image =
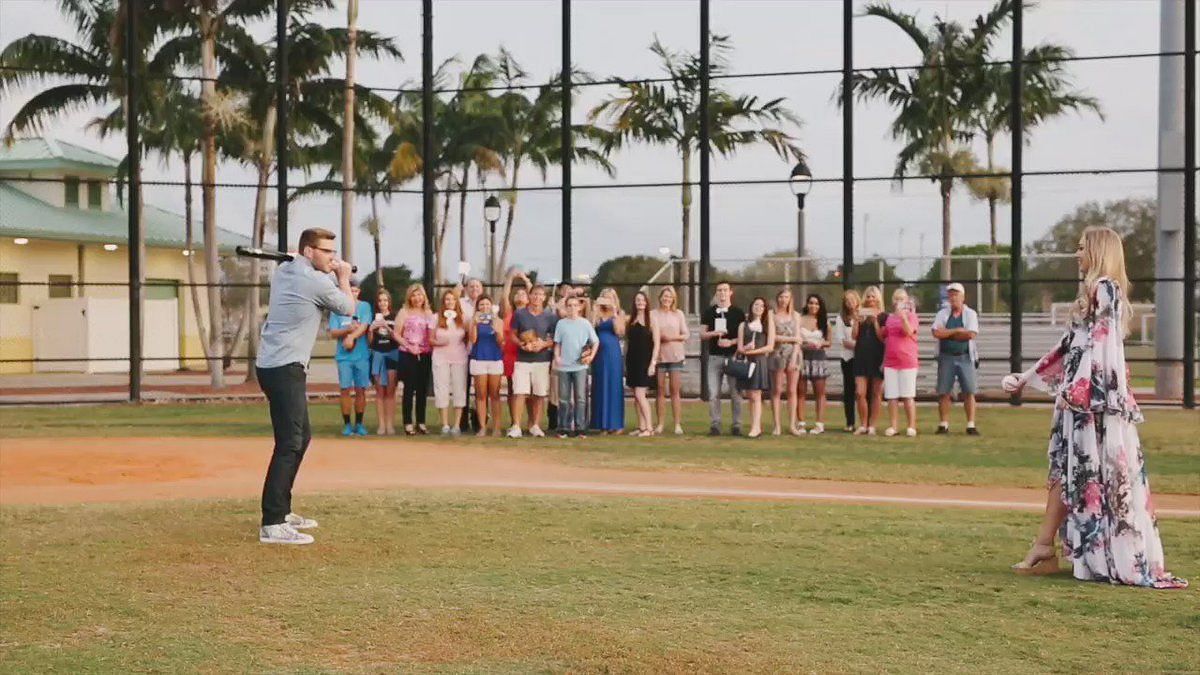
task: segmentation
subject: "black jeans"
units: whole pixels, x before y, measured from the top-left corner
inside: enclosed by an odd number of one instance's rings
[[[424,425],[426,421],[426,412],[428,393],[431,376],[431,354],[415,355],[401,351],[399,365],[400,378],[404,386],[402,398],[402,405],[403,425],[408,426],[414,424],[414,406],[415,410],[416,424]]]
[[[843,391],[842,396],[847,427],[854,427],[856,415],[856,380],[854,374],[853,366],[854,360],[850,359],[848,360],[840,360],[842,376],[843,376]]]
[[[295,363],[279,367],[256,369],[260,386],[268,400],[275,442],[262,493],[262,522],[263,526],[283,523],[287,514],[291,512],[291,492],[298,470],[311,440],[311,431],[306,398],[306,370],[302,364]]]

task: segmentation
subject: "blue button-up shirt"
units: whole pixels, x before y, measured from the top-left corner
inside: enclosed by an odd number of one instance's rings
[[[295,363],[307,365],[311,357],[313,346],[322,322],[322,313],[326,310],[349,316],[355,312],[355,301],[338,287],[331,275],[316,270],[309,259],[298,255],[293,261],[282,263],[272,276],[268,315],[262,329],[256,365],[261,368],[273,368]]]

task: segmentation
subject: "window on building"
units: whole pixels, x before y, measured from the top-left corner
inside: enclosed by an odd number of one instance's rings
[[[48,296],[51,298],[69,298],[74,297],[73,288],[73,275],[49,274]]]
[[[73,177],[69,176],[64,178],[65,196],[65,203],[67,207],[78,207],[80,202],[80,181],[78,177]]]
[[[88,194],[88,205],[89,209],[101,210],[102,206],[102,182],[93,180],[87,182]]]
[[[19,277],[17,273],[7,272],[0,272],[0,304],[19,304]]]
[[[161,279],[147,278],[144,287],[145,299],[149,300],[166,299],[177,299],[179,296],[179,281],[172,279]]]

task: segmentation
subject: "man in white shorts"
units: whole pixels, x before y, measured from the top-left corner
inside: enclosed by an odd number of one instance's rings
[[[525,399],[531,395],[533,399],[529,433],[534,437],[545,437],[540,425],[546,398],[550,389],[550,368],[553,358],[553,337],[558,319],[557,313],[545,307],[547,294],[544,286],[536,285],[530,293],[529,305],[516,313],[513,320],[513,330],[519,342],[519,352],[514,366],[513,389],[515,398],[514,423],[507,436],[518,439],[522,435],[520,415],[525,408]]]

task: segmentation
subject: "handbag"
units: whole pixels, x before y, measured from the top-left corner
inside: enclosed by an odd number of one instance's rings
[[[734,358],[727,358],[722,366],[723,373],[739,381],[748,381],[754,374],[757,364],[739,356]]]

